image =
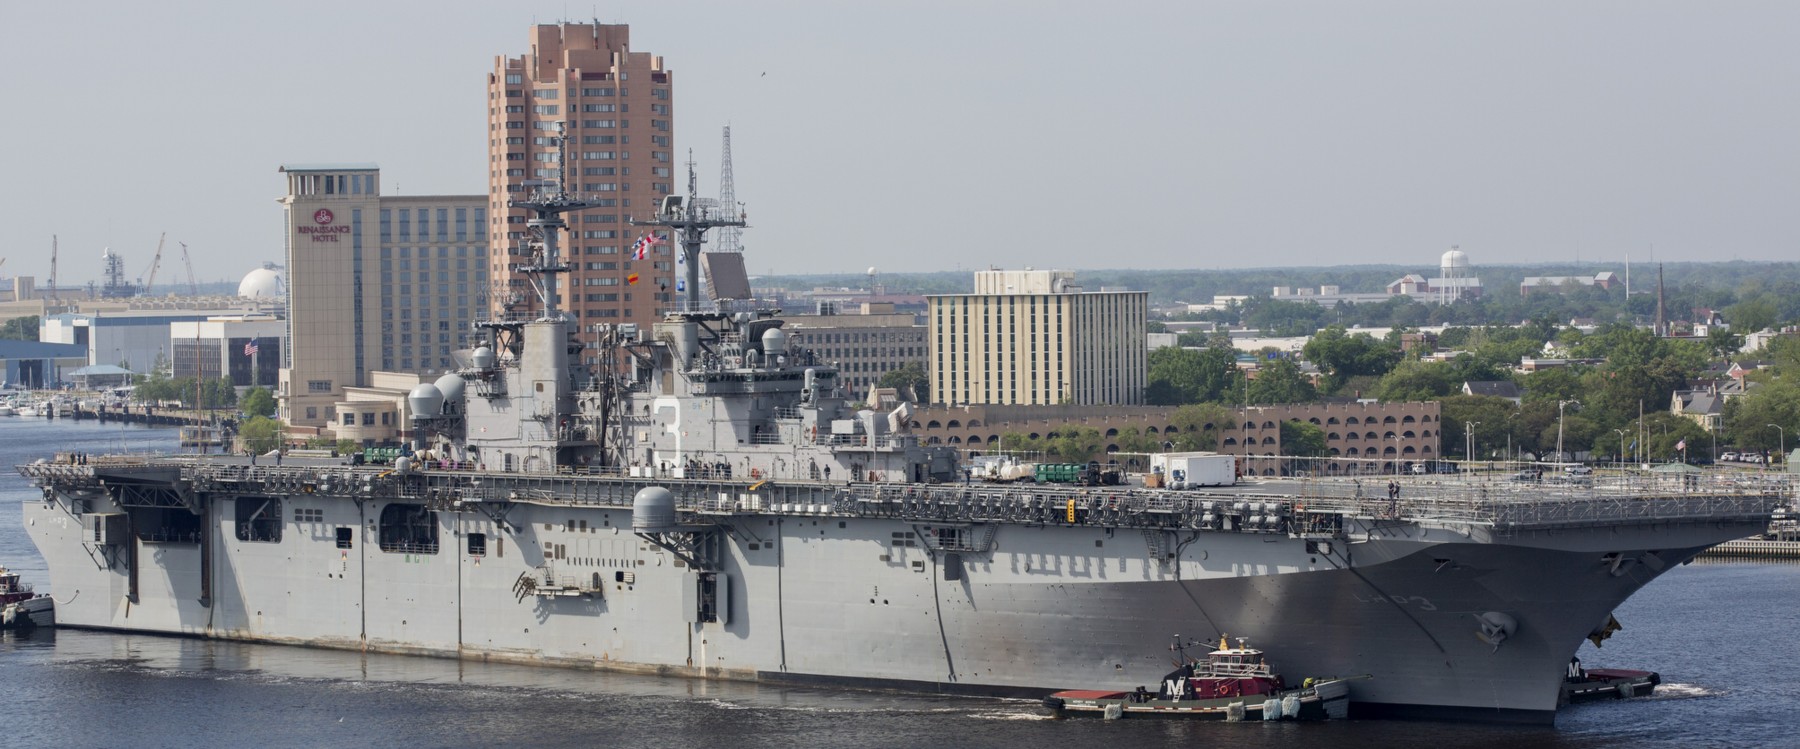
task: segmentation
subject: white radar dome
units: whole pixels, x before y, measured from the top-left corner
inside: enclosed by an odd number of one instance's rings
[[[268,299],[277,299],[285,297],[285,286],[281,275],[272,269],[264,268],[258,268],[245,276],[240,283],[237,294],[241,297]]]
[[[443,393],[433,384],[425,383],[416,386],[409,392],[408,401],[414,421],[435,418],[441,414],[444,400]]]

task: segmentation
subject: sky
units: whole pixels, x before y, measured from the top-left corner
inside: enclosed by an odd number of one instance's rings
[[[377,162],[389,194],[476,194],[485,190],[485,80],[496,56],[525,53],[530,25],[565,20],[631,24],[634,50],[662,55],[675,76],[676,149],[694,152],[701,195],[717,194],[721,127],[732,126],[736,195],[749,206],[744,243],[751,273],[969,270],[988,267],[1188,269],[1399,263],[1427,270],[1454,244],[1480,264],[1800,260],[1794,209],[1800,202],[1800,55],[1794,54],[1800,2],[1138,2],[798,2],[346,2],[28,2],[0,1],[1,184],[0,276],[47,275],[53,234],[64,286],[99,280],[104,247],[123,254],[128,276],[144,276],[161,234],[168,237],[157,285],[185,280],[178,242],[187,244],[199,280],[237,279],[263,261],[282,262],[281,163]]]

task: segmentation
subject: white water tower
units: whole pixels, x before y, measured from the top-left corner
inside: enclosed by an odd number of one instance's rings
[[[1453,245],[1451,249],[1441,256],[1440,267],[1440,278],[1442,282],[1437,290],[1440,304],[1448,304],[1460,298],[1469,273],[1469,264],[1467,255],[1459,249],[1459,245]]]

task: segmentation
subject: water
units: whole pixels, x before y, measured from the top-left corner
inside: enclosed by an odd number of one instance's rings
[[[1359,721],[1313,724],[1236,724],[1142,721],[1051,721],[1038,717],[1032,701],[965,699],[671,679],[136,635],[69,631],[0,635],[0,701],[8,715],[2,746],[147,747],[332,747],[377,744],[400,747],[587,746],[774,747],[813,746],[908,747],[1164,746],[1255,747],[1603,747],[1796,746],[1786,709],[1800,702],[1800,683],[1789,677],[1796,652],[1788,626],[1800,589],[1800,565],[1694,564],[1671,571],[1619,609],[1623,629],[1600,652],[1584,645],[1581,655],[1587,665],[1658,669],[1666,681],[1654,698],[1578,706],[1563,711],[1555,728],[1478,726],[1440,723]],[[174,431],[0,417],[0,543],[0,561],[47,589],[44,566],[20,526],[20,503],[37,495],[10,467],[58,451],[174,450]]]

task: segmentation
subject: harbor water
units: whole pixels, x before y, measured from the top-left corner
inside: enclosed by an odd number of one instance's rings
[[[1789,625],[1800,594],[1800,565],[1700,562],[1670,571],[1619,609],[1620,631],[1599,650],[1584,644],[1580,656],[1587,666],[1659,670],[1665,682],[1653,698],[1595,703],[1564,709],[1555,728],[1354,720],[1325,724],[1054,721],[1041,718],[1033,701],[972,699],[660,678],[154,636],[68,630],[0,635],[0,702],[9,712],[0,745],[92,747],[281,747],[706,746],[1009,747],[1061,746],[1356,747],[1660,747],[1800,745],[1787,709],[1800,702],[1800,682],[1790,678],[1796,654]],[[40,496],[10,467],[65,451],[100,453],[176,450],[175,430],[0,416],[0,562],[52,594],[55,587],[21,525],[21,505]]]

